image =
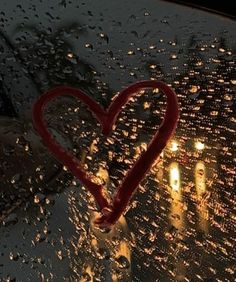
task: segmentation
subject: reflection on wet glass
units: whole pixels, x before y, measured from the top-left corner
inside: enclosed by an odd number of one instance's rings
[[[208,34],[202,24],[206,17],[196,20],[190,15],[184,23],[171,33],[175,16],[155,18],[147,8],[138,10],[124,19],[112,18],[99,15],[85,4],[82,8],[86,23],[72,24],[64,23],[58,28],[43,28],[39,25],[25,24],[12,28],[15,34],[3,40],[0,33],[0,140],[0,281],[94,281],[234,281],[236,273],[235,154],[235,55],[226,31],[221,33],[213,30]],[[129,83],[144,78],[164,80],[174,88],[178,95],[181,111],[177,132],[140,186],[139,190],[126,213],[110,233],[102,232],[94,227],[93,222],[97,212],[96,206],[86,189],[76,180],[70,181],[66,168],[57,163],[45,149],[27,119],[33,100],[45,90],[59,84],[68,84],[82,89],[106,107],[116,92]],[[58,99],[47,109],[47,119],[50,129],[57,140],[73,152],[93,176],[95,181],[104,185],[111,196],[133,163],[147,148],[148,143],[162,119],[165,108],[165,100],[159,90],[151,91],[140,91],[123,110],[111,135],[107,139],[102,135],[96,121],[81,103],[71,98]],[[72,4],[61,1],[60,7],[64,9]],[[53,11],[44,16],[52,21]],[[23,13],[24,7],[16,6],[16,11]],[[151,30],[157,24],[163,32]],[[4,20],[9,18],[7,13],[0,12]],[[10,48],[11,44],[16,47],[14,53]]]

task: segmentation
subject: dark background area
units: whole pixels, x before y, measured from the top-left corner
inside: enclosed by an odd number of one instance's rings
[[[220,14],[224,14],[231,17],[235,19],[236,18],[235,5],[234,1],[225,1],[224,3],[221,1],[214,1],[194,0],[185,1],[179,0],[168,0],[168,2],[173,2],[181,4],[199,8],[214,12],[215,13],[216,12]]]

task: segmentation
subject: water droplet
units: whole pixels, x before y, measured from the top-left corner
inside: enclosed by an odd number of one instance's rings
[[[157,65],[153,64],[152,64],[148,67],[151,69],[156,69]]]
[[[59,259],[59,260],[63,260],[64,258],[63,252],[61,250],[57,250],[59,251],[56,251],[56,254]]]
[[[16,224],[18,222],[18,218],[16,214],[15,213],[11,213],[11,214],[7,216],[8,217],[3,220],[3,225],[6,226],[10,225],[11,224]]]
[[[89,43],[86,43],[85,46],[87,48],[93,50],[93,45]]]
[[[104,39],[108,44],[109,40],[108,36],[104,33],[101,33],[99,34],[100,38]]]
[[[19,257],[18,253],[14,253],[12,251],[9,255],[10,260],[12,260],[16,261],[20,258]]]
[[[41,193],[37,193],[34,197],[34,203],[39,204],[37,203],[42,203],[45,199],[45,195]]]
[[[16,174],[12,177],[11,182],[12,184],[16,184],[19,183],[20,179],[21,180],[22,175],[18,173],[19,174]]]
[[[100,259],[106,259],[106,260],[110,258],[110,253],[108,249],[106,248],[99,248],[97,252],[99,260]]]
[[[132,50],[130,50],[126,53],[129,55],[134,55],[136,53]]]
[[[177,55],[178,54],[173,54],[170,56],[170,60],[171,58],[173,60],[178,58]]]
[[[225,51],[225,49],[224,48],[220,48],[218,49],[220,53],[224,53]]]
[[[122,269],[128,269],[130,267],[130,263],[129,260],[124,256],[123,255],[119,256],[117,259],[116,257],[116,261],[117,263],[119,268]]]
[[[190,93],[195,93],[199,91],[199,86],[194,85],[193,84],[189,90]]]

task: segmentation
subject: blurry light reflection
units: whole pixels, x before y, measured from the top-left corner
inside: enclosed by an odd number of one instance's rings
[[[195,167],[195,181],[196,189],[198,197],[202,196],[206,191],[206,171],[204,162],[200,161],[198,161]]]
[[[85,206],[78,206],[78,197],[71,193],[68,198],[69,214],[70,220],[74,225],[76,233],[71,239],[71,245],[72,247],[68,256],[73,274],[71,277],[75,281],[95,281],[94,278],[101,277],[105,278],[105,281],[117,282],[120,281],[131,281],[131,261],[132,257],[131,254],[130,233],[125,218],[122,216],[112,230],[108,233],[102,232],[93,225],[93,222],[98,213],[88,210],[85,216]]]
[[[93,278],[102,277],[107,281],[115,282],[124,281],[131,281],[131,254],[130,234],[128,226],[124,216],[121,216],[119,220],[109,233],[103,232],[94,226],[93,221],[98,214],[94,210],[94,201],[90,194],[89,199],[86,192],[84,196],[80,191],[76,196],[73,194],[69,194],[68,200],[69,212],[69,217],[75,228],[77,236],[73,236],[71,241],[72,249],[69,255],[73,275],[71,278],[81,282],[86,281],[95,281]],[[105,164],[99,166],[96,175],[96,180],[106,188],[109,186],[110,182],[109,174],[105,167]],[[92,157],[94,151],[90,149],[90,156]],[[92,203],[90,205],[86,206],[86,202]],[[81,207],[77,204],[81,202]],[[86,153],[85,155],[84,161],[86,158]]]
[[[199,228],[206,233],[208,233],[208,218],[209,216],[208,211],[207,200],[209,196],[209,195],[206,190],[206,168],[204,162],[200,161],[198,161],[195,167],[195,183],[197,195],[198,203],[197,210],[199,218]]]
[[[205,144],[199,141],[196,141],[195,144],[195,148],[198,150],[204,150],[205,146]]]
[[[183,225],[183,209],[184,205],[182,202],[182,194],[180,184],[180,172],[179,165],[177,162],[173,162],[170,164],[169,175],[170,179],[171,195],[172,200],[171,205],[170,216],[171,222],[173,226],[178,229],[182,229]]]
[[[171,162],[169,169],[169,176],[171,191],[170,190],[172,200],[171,203],[170,212],[169,217],[171,226],[173,226],[175,231],[175,242],[179,242],[180,237],[183,241],[184,237],[183,231],[185,227],[184,216],[185,205],[182,201],[182,196],[180,176],[180,170],[178,162]],[[175,277],[176,281],[182,281],[186,275],[186,267],[184,263],[183,259],[180,254],[183,252],[182,245],[177,243],[175,250],[175,265],[174,270],[172,274]]]
[[[170,184],[171,188],[175,191],[179,191],[180,187],[180,172],[178,163],[174,162],[172,164],[171,162],[169,174]]]
[[[178,143],[176,141],[172,141],[171,144],[170,150],[173,152],[179,151],[178,150]]]

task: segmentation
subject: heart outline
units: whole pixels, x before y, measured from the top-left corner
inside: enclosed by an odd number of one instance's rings
[[[115,223],[124,212],[132,196],[140,183],[150,169],[152,164],[160,154],[175,131],[179,115],[178,103],[176,93],[168,86],[162,82],[151,80],[146,80],[135,83],[122,90],[112,101],[107,109],[103,109],[98,103],[88,96],[83,91],[67,86],[60,86],[52,89],[43,94],[34,104],[32,113],[34,126],[37,131],[41,136],[44,143],[59,161],[68,167],[68,168],[92,194],[98,204],[101,211],[101,216],[95,220],[95,223],[101,227],[110,227]],[[127,103],[131,97],[141,90],[146,89],[159,89],[167,96],[167,105],[164,119],[149,143],[146,152],[141,155],[135,162],[131,169],[127,173],[122,183],[118,188],[111,204],[103,193],[103,186],[92,182],[88,175],[81,166],[79,160],[70,153],[65,150],[59,143],[57,143],[48,130],[43,118],[44,109],[47,104],[54,99],[60,96],[72,96],[77,98],[85,104],[86,104],[89,110],[102,126],[102,133],[107,136],[111,131],[113,126],[117,120],[118,116],[122,109]]]

